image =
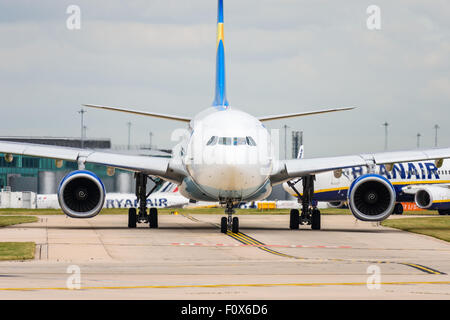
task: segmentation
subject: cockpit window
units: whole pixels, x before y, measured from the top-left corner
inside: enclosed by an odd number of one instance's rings
[[[229,137],[220,137],[219,140],[219,144],[224,145],[231,145],[231,138]]]
[[[209,140],[206,145],[209,146],[215,145],[217,143],[218,137],[216,136],[212,136]]]
[[[256,146],[256,142],[254,141],[252,137],[248,136],[246,137],[247,143],[248,145],[252,146]]]
[[[241,137],[234,137],[233,140],[233,145],[246,145],[247,143],[245,138]]]
[[[207,146],[211,146],[216,144],[217,143],[220,145],[231,145],[235,146],[242,145],[256,146],[256,144],[253,138],[249,136],[245,137],[232,137],[234,138],[228,137],[222,137],[212,136],[207,143]]]

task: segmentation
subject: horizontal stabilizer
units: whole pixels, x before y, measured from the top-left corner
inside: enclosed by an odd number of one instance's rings
[[[355,109],[355,107],[347,107],[345,108],[339,108],[320,110],[316,111],[304,112],[285,114],[275,115],[260,117],[258,119],[263,122],[264,121],[276,120],[281,119],[296,117],[307,116],[311,115],[327,113],[334,112],[350,110]]]
[[[102,109],[106,110],[123,112],[128,113],[139,115],[147,116],[166,119],[171,120],[186,122],[190,122],[191,118],[184,117],[171,115],[156,113],[143,111],[139,111],[135,110],[116,107],[103,106],[91,105],[84,104],[84,106],[92,108]]]

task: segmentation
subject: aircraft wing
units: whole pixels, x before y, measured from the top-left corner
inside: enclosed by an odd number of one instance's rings
[[[131,113],[131,114],[147,116],[159,118],[184,122],[190,122],[191,118],[181,116],[164,114],[151,112],[135,110],[133,109],[128,109],[119,107],[101,106],[96,105],[84,104],[84,106],[91,108],[101,109],[105,110],[122,112],[127,113]]]
[[[89,149],[81,149],[66,147],[25,143],[21,143],[0,141],[0,153],[32,156],[78,162],[99,164],[132,171],[137,171],[152,175],[159,176],[163,178],[167,175],[170,158],[155,157],[128,155],[115,153],[101,152]]]
[[[259,121],[263,122],[267,121],[284,119],[288,118],[299,117],[314,115],[319,114],[334,112],[345,111],[355,109],[355,107],[346,107],[342,108],[339,108],[327,109],[312,111],[305,112],[301,112],[286,114],[280,114],[267,116],[259,117]]]
[[[437,149],[390,152],[344,156],[303,159],[281,160],[276,164],[277,168],[271,178],[272,183],[279,183],[294,178],[309,175],[317,174],[323,172],[353,167],[360,166],[366,166],[384,164],[392,164],[402,162],[406,162],[434,160],[450,158],[450,148],[441,148]]]
[[[448,183],[432,183],[428,184],[424,183],[426,184],[414,185],[408,185],[402,188],[402,191],[405,193],[414,195],[418,191],[428,186],[444,188],[450,188],[450,184]]]

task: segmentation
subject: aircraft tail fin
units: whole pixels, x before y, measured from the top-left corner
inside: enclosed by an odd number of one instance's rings
[[[160,192],[173,193],[177,193],[178,191],[178,186],[176,184],[167,181],[167,182],[164,183],[160,190]]]
[[[225,65],[224,37],[224,30],[223,7],[223,0],[218,0],[217,32],[216,55],[216,69],[215,98],[213,104],[214,107],[225,109],[227,108],[229,104],[226,97]]]

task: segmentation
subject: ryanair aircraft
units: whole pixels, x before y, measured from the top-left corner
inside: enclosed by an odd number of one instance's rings
[[[93,163],[135,172],[139,209],[129,208],[129,228],[135,228],[137,222],[147,222],[151,228],[157,228],[157,207],[152,207],[147,212],[147,178],[158,177],[177,184],[181,194],[189,199],[201,201],[218,201],[225,206],[226,217],[221,218],[221,232],[239,232],[239,221],[237,217],[232,217],[234,205],[240,202],[249,202],[266,198],[271,192],[272,186],[302,176],[302,216],[313,229],[320,229],[320,211],[311,204],[314,198],[314,175],[329,171],[337,173],[346,168],[365,167],[368,171],[357,179],[348,193],[352,212],[358,217],[371,221],[377,221],[387,218],[394,209],[396,198],[395,188],[385,176],[376,173],[377,164],[392,166],[397,163],[419,161],[428,162],[433,160],[438,169],[445,158],[450,158],[450,148],[418,151],[392,152],[306,159],[278,160],[270,133],[263,124],[267,121],[354,109],[350,107],[256,117],[230,105],[226,95],[223,0],[218,0],[218,6],[215,96],[212,105],[193,117],[172,115],[114,107],[87,105],[93,108],[123,112],[185,123],[187,127],[185,134],[180,135],[180,142],[174,147],[171,158],[150,157],[109,153],[92,150],[7,142],[0,142],[0,150],[10,162],[15,154],[52,158],[56,160],[77,161],[80,169],[67,175],[59,185],[58,198],[62,210],[69,216],[77,218],[89,218],[98,214],[102,208],[105,200],[105,189],[102,182],[94,173],[84,170],[85,163]],[[300,221],[298,212],[291,213],[290,228],[298,229]]]
[[[188,199],[179,194],[177,186],[169,182],[164,182],[157,191],[156,190],[150,194],[146,201],[148,207],[165,208],[178,208],[186,206],[190,203]],[[134,193],[106,193],[103,208],[136,208],[139,206],[139,202]],[[53,208],[60,208],[57,194],[38,194],[37,196],[36,207],[40,209]]]
[[[392,165],[378,165],[375,170],[375,173],[389,180],[395,191],[395,199],[396,203],[393,212],[395,214],[402,214],[403,208],[400,202],[414,202],[419,208],[429,210],[438,210],[440,215],[450,214],[450,166],[448,161],[445,161],[439,169],[434,162],[417,162],[399,163]],[[316,175],[314,195],[313,200],[318,201],[328,202],[331,207],[343,207],[349,200],[349,190],[358,183],[358,179],[368,174],[367,168],[360,166],[336,171],[321,173]],[[283,183],[283,188],[291,195],[297,197],[302,194],[303,190],[300,178]],[[359,211],[355,210],[353,212],[359,219],[364,220],[365,216],[359,216]]]

